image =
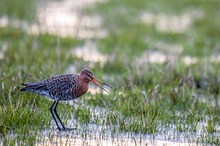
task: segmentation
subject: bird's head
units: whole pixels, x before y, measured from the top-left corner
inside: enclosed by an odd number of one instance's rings
[[[91,82],[98,86],[102,89],[108,93],[110,93],[97,82],[99,82],[108,86],[112,88],[111,86],[103,82],[95,77],[91,71],[87,69],[83,69],[80,73],[80,75],[82,78],[83,82],[89,83],[90,82]]]

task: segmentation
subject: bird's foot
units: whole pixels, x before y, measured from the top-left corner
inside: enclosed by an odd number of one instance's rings
[[[58,128],[59,131],[70,131],[74,129],[75,128],[68,128],[64,127],[62,128]]]

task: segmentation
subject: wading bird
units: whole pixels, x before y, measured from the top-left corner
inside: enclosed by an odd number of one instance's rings
[[[112,88],[111,86],[97,79],[96,78],[91,71],[87,69],[83,69],[78,76],[78,74],[64,74],[56,75],[42,81],[37,82],[33,82],[23,83],[22,84],[24,87],[19,91],[26,91],[44,96],[48,97],[53,100],[53,103],[50,108],[50,112],[57,126],[58,130],[66,131],[69,130],[73,130],[70,128],[66,128],[60,119],[57,113],[56,109],[59,102],[60,101],[74,100],[75,99],[81,96],[87,92],[89,87],[88,85],[90,81],[91,82],[98,86],[105,91],[109,92],[101,86],[98,82],[99,82],[108,86]],[[62,127],[60,127],[59,123],[60,123]]]

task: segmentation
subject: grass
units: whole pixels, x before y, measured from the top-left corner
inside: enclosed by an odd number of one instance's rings
[[[88,137],[90,130],[90,124],[94,124],[102,127],[102,131],[104,134],[106,129],[110,130],[111,135],[122,133],[137,133],[144,136],[145,134],[154,135],[160,134],[167,138],[182,135],[186,137],[189,142],[218,145],[220,141],[219,136],[219,130],[220,120],[219,116],[220,108],[217,103],[219,99],[219,62],[213,62],[206,59],[218,54],[219,42],[219,32],[218,28],[220,21],[217,19],[219,15],[218,10],[220,2],[214,1],[207,1],[197,0],[192,2],[188,0],[179,2],[163,1],[140,1],[135,3],[131,0],[118,1],[112,0],[104,3],[99,3],[95,6],[86,10],[85,13],[90,15],[97,14],[102,15],[103,19],[103,27],[110,32],[107,37],[99,39],[93,39],[98,43],[98,48],[101,52],[114,58],[109,60],[102,68],[98,62],[91,67],[95,74],[99,77],[106,75],[113,77],[113,79],[107,78],[107,82],[110,82],[114,87],[110,95],[97,94],[95,95],[88,94],[78,99],[79,104],[77,107],[64,104],[59,104],[58,110],[65,124],[69,122],[74,123],[76,127],[75,131],[71,132],[84,137]],[[4,54],[4,58],[0,60],[0,133],[0,140],[2,136],[4,145],[34,145],[39,137],[39,132],[50,129],[55,129],[51,125],[51,117],[48,109],[52,102],[41,96],[25,93],[21,93],[19,90],[21,82],[42,80],[55,74],[63,73],[68,66],[76,62],[80,62],[77,68],[79,70],[88,66],[89,63],[80,58],[71,54],[71,49],[82,45],[87,41],[80,39],[67,37],[63,37],[47,34],[32,35],[21,29],[10,26],[0,27],[0,53],[4,45],[8,47]],[[161,32],[152,24],[145,24],[139,20],[139,16],[146,10],[155,14],[180,15],[190,9],[199,9],[203,11],[204,15],[201,19],[196,19],[185,33]],[[185,49],[177,56],[180,58],[186,56],[194,57],[198,60],[195,64],[186,65],[182,59],[173,63],[168,61],[161,64],[145,63],[140,66],[134,64],[135,59],[139,58],[145,51],[157,50],[169,54],[173,51],[167,52],[155,46],[156,43],[161,41],[167,44],[180,44]],[[35,14],[31,13],[24,13],[24,11],[33,11],[25,6],[20,4],[24,1],[20,0],[17,2],[11,2],[0,9],[0,16],[6,15],[11,18],[32,21]],[[35,1],[29,1],[31,8],[35,9],[36,4]],[[202,134],[196,137],[191,137],[202,130]],[[69,121],[73,113],[75,121]],[[95,109],[101,109],[97,115]],[[168,135],[171,130],[175,135]],[[187,138],[187,134],[191,135]]]

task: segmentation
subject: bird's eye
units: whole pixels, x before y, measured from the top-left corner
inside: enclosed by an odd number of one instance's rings
[[[87,73],[86,74],[92,81],[93,77],[91,74]]]
[[[90,77],[90,74],[88,73],[85,74]]]

